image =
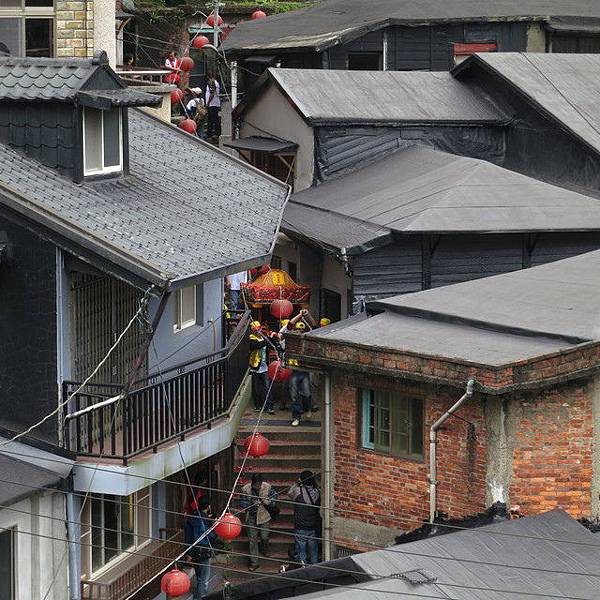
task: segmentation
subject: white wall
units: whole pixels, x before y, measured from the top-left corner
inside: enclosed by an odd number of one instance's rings
[[[110,66],[114,69],[116,66],[116,32],[115,9],[115,4],[114,0],[94,0],[94,7],[93,11],[94,23],[94,53],[102,50],[106,51],[108,55]]]
[[[336,292],[341,295],[341,319],[347,318],[350,308],[348,305],[348,292],[351,288],[352,283],[351,278],[346,275],[344,267],[338,260],[331,256],[325,256],[323,263],[323,270],[321,280],[322,288]],[[331,315],[320,315],[328,317]]]
[[[58,493],[36,494],[9,507],[0,510],[0,528],[13,528],[17,529],[16,544],[16,588],[15,598],[22,600],[64,600],[68,598],[68,556],[61,561],[66,551],[65,495]],[[37,516],[37,514],[55,518],[51,519]],[[42,535],[48,537],[40,537],[29,533]],[[58,538],[58,542],[47,538]],[[50,591],[50,584],[55,579]]]
[[[314,171],[314,138],[313,129],[306,124],[289,102],[274,85],[270,84],[267,89],[258,100],[247,112],[244,117],[239,137],[259,136],[263,137],[276,136],[297,143],[298,147],[295,169],[294,191],[297,192],[312,186]]]

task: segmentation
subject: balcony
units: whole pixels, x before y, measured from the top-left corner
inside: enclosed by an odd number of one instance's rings
[[[101,383],[89,384],[81,391],[73,395],[81,384],[69,381],[63,383],[63,402],[69,398],[69,414],[65,420],[63,441],[66,448],[81,457],[116,459],[127,465],[130,459],[148,452],[158,452],[161,446],[178,439],[182,440],[203,428],[210,429],[215,422],[227,417],[248,368],[248,329],[251,315],[247,313],[242,316],[223,348],[216,352],[181,364],[136,382],[128,393],[124,395],[122,386]]]

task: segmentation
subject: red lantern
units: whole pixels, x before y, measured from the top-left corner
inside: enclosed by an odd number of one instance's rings
[[[242,526],[240,519],[231,513],[226,513],[216,521],[219,521],[214,530],[217,535],[222,539],[228,541],[236,538],[241,534]]]
[[[279,320],[288,318],[292,315],[293,311],[293,305],[289,300],[285,299],[276,299],[271,303],[270,308],[271,313],[275,318]]]
[[[267,17],[266,13],[261,10],[257,10],[251,15],[251,19],[253,20],[262,19]]]
[[[209,44],[210,44],[210,40],[205,36],[201,35],[200,36],[196,36],[192,41],[192,47],[195,49],[201,49],[205,46]]]
[[[184,98],[184,94],[182,90],[178,88],[179,89],[172,90],[170,93],[171,104],[176,104],[180,102]]]
[[[178,127],[190,134],[195,134],[197,129],[197,127],[196,122],[192,119],[183,119],[178,125]]]
[[[263,274],[267,273],[270,269],[270,266],[267,264],[263,264],[258,270],[258,274],[262,275]]]
[[[194,67],[194,61],[189,56],[185,56],[181,59],[180,64],[180,69],[185,72],[187,72],[191,71]]]
[[[210,14],[207,19],[207,25],[210,27],[214,27],[215,20],[214,19],[214,15]],[[221,16],[219,16],[218,21],[218,25],[219,27],[223,24],[223,20]]]
[[[255,433],[247,437],[244,442],[244,447],[246,448],[248,455],[257,458],[265,455],[268,453],[270,446],[269,440],[260,433]]]
[[[292,373],[292,369],[287,368],[282,366],[281,362],[277,360],[270,362],[268,369],[268,375],[270,379],[279,382],[283,382],[291,378]]]
[[[175,568],[163,575],[161,582],[161,590],[169,597],[177,597],[189,593],[191,586],[191,582],[189,577],[179,569]]]

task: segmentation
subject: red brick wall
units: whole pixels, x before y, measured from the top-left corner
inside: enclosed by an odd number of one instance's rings
[[[335,500],[337,508],[360,512],[360,515],[339,512],[338,516],[397,529],[409,530],[420,526],[429,516],[428,475],[428,431],[432,423],[461,396],[456,390],[445,391],[438,387],[388,382],[380,377],[351,380],[340,377],[333,380],[333,395],[335,434]],[[438,450],[438,469],[440,484],[438,488],[438,508],[455,518],[485,509],[485,479],[486,469],[485,424],[480,400],[474,399],[462,408],[459,416],[473,423],[471,435],[469,424],[452,417],[440,432]],[[367,387],[377,387],[385,385],[401,393],[421,398],[425,401],[425,421],[423,435],[424,459],[420,461],[383,455],[360,448],[360,424],[361,414],[358,408],[358,390],[360,386]]]
[[[522,514],[533,514],[557,508],[565,509],[574,517],[589,517],[591,512],[592,455],[593,431],[591,386],[584,383],[573,383],[552,388],[548,390],[522,396],[521,401],[522,414],[516,430],[516,445],[513,455],[513,477],[510,487],[511,503],[520,505]]]

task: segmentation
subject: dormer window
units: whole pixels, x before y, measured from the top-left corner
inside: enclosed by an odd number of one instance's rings
[[[84,176],[100,175],[123,171],[123,146],[122,113],[121,108],[112,108],[108,110],[99,110],[85,106],[83,110],[83,142]]]

